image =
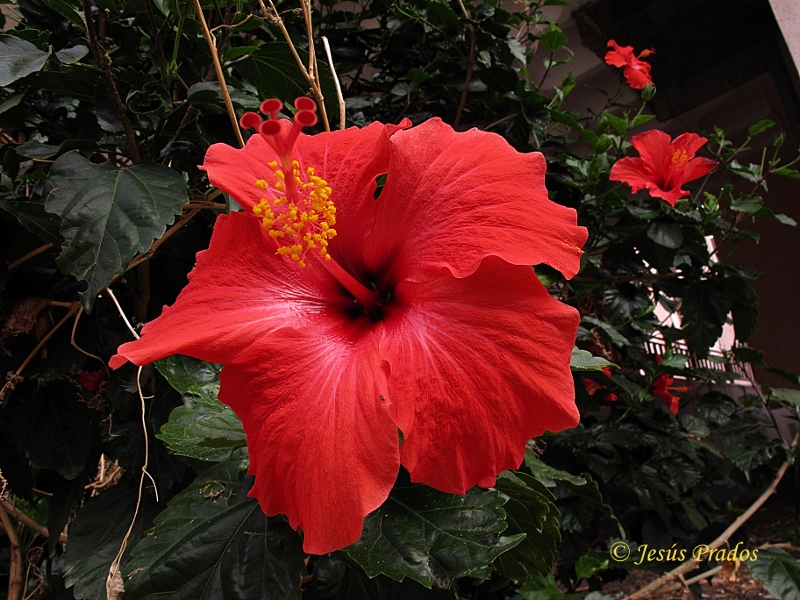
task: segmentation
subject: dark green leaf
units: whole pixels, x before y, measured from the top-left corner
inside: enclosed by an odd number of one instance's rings
[[[763,207],[763,198],[756,195],[743,195],[731,202],[731,209],[738,212],[743,212],[749,214],[755,214]]]
[[[773,127],[776,123],[769,119],[764,119],[748,127],[748,136],[753,137]]]
[[[630,341],[621,334],[613,325],[590,316],[584,316],[581,323],[586,323],[599,329],[601,335],[610,341],[615,345],[619,347],[630,345]]]
[[[91,410],[81,401],[77,388],[68,382],[57,380],[37,391],[33,397],[24,402],[14,417],[14,440],[16,445],[27,454],[34,463],[41,467],[53,469],[66,479],[75,479],[83,469],[89,456],[94,435],[97,413]]]
[[[0,35],[0,86],[6,86],[17,80],[37,71],[41,70],[51,53],[51,49],[45,52],[39,49],[31,43],[11,35]]]
[[[800,390],[796,390],[787,388],[772,388],[770,391],[770,400],[772,400],[786,405],[800,408]]]
[[[55,161],[51,168],[49,182],[52,190],[46,201],[46,210],[63,217],[61,232],[65,239],[57,264],[62,271],[88,283],[88,289],[80,294],[85,308],[89,312],[99,291],[108,285],[116,274],[124,274],[128,264],[137,252],[146,252],[153,241],[161,236],[188,199],[184,180],[176,171],[160,165],[149,163],[137,163],[127,168],[116,168],[107,164],[96,165],[84,159],[77,153],[67,153]]]
[[[58,146],[47,144],[34,140],[25,143],[15,147],[15,152],[20,155],[29,158],[41,158],[45,159],[52,158],[69,151],[77,149],[86,150],[97,150],[98,144],[92,140],[70,139],[63,142]]]
[[[68,3],[63,0],[42,0],[48,7],[57,12],[73,24],[85,32],[86,25],[78,13]]]
[[[62,63],[67,64],[72,64],[77,62],[89,53],[89,49],[83,45],[76,45],[71,48],[64,49],[55,53],[56,58]]]
[[[156,518],[154,528],[133,548],[131,560],[124,564],[126,600],[166,598],[173,600],[284,600],[299,599],[301,578],[305,571],[299,537],[285,522],[282,517],[268,518],[263,514],[256,500],[247,498],[249,483],[242,480],[238,465],[231,463],[221,463],[205,471],[189,486],[170,501],[168,507]]]
[[[680,313],[681,313],[685,338],[691,350],[701,356],[705,356],[710,348],[721,335],[723,325],[731,308],[732,301],[730,295],[722,284],[715,280],[701,280],[690,285],[684,294]]]
[[[576,576],[580,578],[589,578],[598,572],[608,568],[609,563],[608,559],[601,560],[594,556],[589,555],[585,555],[580,557],[575,566]]]
[[[618,367],[614,364],[601,357],[593,356],[590,352],[574,347],[571,354],[570,367],[572,371],[601,371],[606,367]]]
[[[289,47],[283,42],[264,43],[257,51],[251,52],[249,56],[233,64],[232,68],[251,84],[256,87],[261,98],[277,98],[285,102],[292,102],[295,98],[306,95],[309,89],[309,83],[302,74]],[[323,93],[326,99],[336,99],[336,92],[330,69],[320,60],[319,65]],[[329,119],[333,119],[336,113],[334,101],[328,111]],[[300,48],[298,51],[303,61],[307,63],[307,54]]]
[[[525,535],[500,536],[507,526],[503,506],[506,501],[498,492],[476,488],[470,488],[464,496],[443,493],[421,484],[410,484],[406,479],[396,484],[387,501],[378,509],[365,518],[362,539],[345,549],[371,578],[383,573],[398,582],[408,577],[428,587],[448,588],[454,580],[490,563],[503,553],[520,543]]]
[[[636,127],[643,124],[648,122],[655,117],[655,115],[647,114],[643,114],[635,117],[631,123],[631,128]]]
[[[156,361],[155,365],[158,370],[167,380],[173,388],[183,394],[190,392],[200,393],[206,390],[215,391],[219,386],[219,376],[222,366],[216,364],[203,361],[191,357],[180,355],[173,355],[166,358]]]
[[[620,326],[639,318],[653,309],[653,304],[648,295],[632,284],[627,283],[610,286],[603,292],[604,312],[612,324]]]
[[[539,40],[546,45],[551,52],[554,52],[564,46],[568,41],[567,37],[558,27],[551,23],[551,30],[539,37]]]
[[[653,221],[648,228],[647,233],[647,237],[657,244],[670,249],[679,249],[683,243],[683,233],[680,226],[676,223],[672,221]]]
[[[758,297],[754,289],[743,279],[739,277],[729,277],[723,281],[725,288],[729,292],[731,301],[731,308],[736,338],[741,342],[746,342],[757,324],[759,315],[758,308]]]
[[[137,489],[129,480],[116,485],[87,502],[80,510],[69,528],[69,542],[66,549],[64,574],[66,586],[73,587],[73,594],[77,600],[94,600],[105,597],[105,582],[110,566],[118,551],[123,538],[132,520],[137,499]],[[145,496],[134,526],[124,558],[129,559],[130,551],[142,536],[144,527],[151,521],[156,511],[155,503]]]
[[[526,466],[532,471],[534,477],[543,484],[548,487],[554,487],[557,482],[567,482],[576,486],[586,485],[587,481],[585,478],[572,475],[571,474],[552,467],[543,462],[531,451],[527,451],[525,459]]]
[[[607,120],[614,128],[620,135],[624,135],[628,130],[628,122],[626,119],[618,117],[604,111],[603,115]]]
[[[524,473],[506,471],[498,476],[495,488],[510,498],[504,506],[507,515],[506,520],[508,524],[505,535],[525,534],[525,539],[518,545],[498,557],[494,565],[503,575],[519,582],[523,582],[537,575],[547,574],[552,570],[557,545],[561,538],[558,528],[558,519],[559,513],[553,502],[553,496],[541,483],[531,476]]]
[[[448,5],[435,1],[427,2],[426,10],[428,21],[435,26],[447,30],[454,30],[458,29],[460,23],[458,15]]]
[[[560,590],[552,574],[541,575],[527,583],[516,591],[525,600],[581,600],[580,596],[576,594],[566,594]]]
[[[751,572],[762,584],[771,596],[785,600],[800,600],[800,566],[795,558],[783,549],[775,548],[758,549],[758,559],[748,562],[747,566]]]
[[[30,232],[38,236],[45,242],[59,246],[63,239],[59,233],[61,220],[56,216],[45,211],[44,203],[29,201],[12,201],[0,200],[0,207],[11,214]]]
[[[246,446],[246,439],[241,422],[229,407],[221,403],[217,398],[219,387],[218,376],[212,379],[211,375],[219,372],[219,366],[183,356],[173,356],[156,362],[157,369],[165,375],[172,386],[182,392],[183,406],[174,409],[156,437],[164,441],[171,450],[180,455],[207,461],[221,462],[233,459],[235,454],[245,462],[247,456],[237,450]]]
[[[757,216],[770,219],[775,220],[785,225],[791,226],[793,227],[797,225],[796,221],[790,217],[784,214],[780,213],[776,214],[771,210],[767,208],[762,208],[754,213]]]
[[[783,176],[798,179],[800,179],[800,171],[791,168],[783,167],[773,169],[772,173]]]

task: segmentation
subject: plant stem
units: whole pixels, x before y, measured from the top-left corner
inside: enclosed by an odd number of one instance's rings
[[[0,504],[0,523],[9,539],[10,551],[10,558],[7,600],[21,600],[24,589],[24,566],[18,534],[10,518],[4,509]]]
[[[134,134],[123,103],[116,86],[108,57],[95,32],[91,9],[90,0],[83,0],[83,5],[88,41],[96,63],[104,78],[118,116],[122,123],[130,156],[133,162],[140,162],[141,160]]]
[[[245,145],[241,133],[239,125],[228,90],[218,53],[216,43],[207,25],[199,0],[193,0],[196,13],[204,33],[209,49],[228,114],[230,118],[234,132],[241,148]]]
[[[470,83],[473,76],[476,46],[476,33],[474,25],[471,23],[467,24],[470,34],[470,46],[464,85],[461,94],[453,122],[453,128],[457,127],[461,119],[469,90]],[[462,12],[465,18],[469,20],[469,14],[463,0],[458,0]]]

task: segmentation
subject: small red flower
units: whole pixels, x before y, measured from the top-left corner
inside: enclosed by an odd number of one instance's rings
[[[594,396],[598,392],[605,389],[607,387],[593,380],[594,379],[584,378],[584,385],[587,391],[590,396]]]
[[[629,86],[634,89],[642,89],[653,81],[650,74],[651,65],[639,59],[641,59],[655,53],[655,49],[646,49],[641,52],[638,57],[634,54],[632,46],[619,46],[614,40],[610,40],[607,45],[612,48],[605,56],[605,62],[609,65],[617,67],[624,67],[623,74]]]
[[[528,438],[578,424],[569,362],[579,319],[578,312],[551,298],[529,265],[547,262],[570,277],[578,271],[586,230],[576,225],[576,212],[549,201],[544,184],[545,160],[540,153],[519,154],[499,136],[474,129],[459,134],[436,118],[409,130],[381,124],[307,136],[300,129],[316,121],[311,99],[297,99],[294,122],[276,118],[282,103],[271,99],[261,105],[267,121],[252,112],[242,116],[241,125],[259,130],[241,151],[218,143],[208,150],[204,165],[212,184],[233,195],[245,211],[218,218],[208,251],[200,253],[189,283],[172,306],[143,328],[141,339],[121,346],[109,363],[115,368],[129,360],[140,365],[177,352],[222,364],[220,399],[231,406],[244,423],[255,484],[250,493],[268,514],[285,513],[293,527],[303,529],[305,551],[320,554],[341,548],[359,539],[364,517],[385,502],[402,462],[412,479],[449,493],[464,493],[471,485],[493,486],[498,472],[520,465]],[[376,201],[376,178],[388,176]]]
[[[93,391],[100,387],[104,380],[105,374],[102,369],[97,371],[82,371],[78,376],[78,380],[84,387],[90,391]]]
[[[630,184],[633,194],[646,187],[651,196],[663,199],[674,207],[677,200],[689,194],[688,190],[681,189],[682,185],[705,175],[715,168],[718,163],[709,159],[695,156],[696,152],[707,142],[707,138],[691,133],[683,133],[672,141],[667,133],[659,130],[651,130],[632,137],[631,144],[640,153],[640,158],[626,157],[619,160],[611,167],[610,180]]]
[[[603,367],[602,370],[603,374],[607,377],[611,377],[612,373],[612,370],[610,366],[605,366],[607,367]]]
[[[618,396],[617,395],[613,393],[608,393],[610,394],[605,395],[603,399],[608,402],[614,402],[618,400]]]
[[[680,403],[680,398],[670,393],[671,391],[680,392],[687,392],[691,390],[693,386],[673,386],[674,378],[666,374],[662,374],[655,379],[652,384],[652,388],[653,394],[661,398],[667,403],[670,410],[677,415]]]

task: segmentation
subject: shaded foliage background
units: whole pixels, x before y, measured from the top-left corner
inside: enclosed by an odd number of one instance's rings
[[[237,144],[200,24],[190,3],[172,0],[21,0],[10,5],[0,43],[0,228],[0,280],[3,314],[1,369],[9,374],[2,392],[0,455],[6,513],[39,524],[20,528],[19,552],[26,564],[23,583],[36,598],[99,598],[105,595],[105,578],[133,514],[145,451],[140,412],[144,404],[151,474],[121,568],[127,598],[378,598],[559,598],[552,565],[564,590],[588,579],[590,590],[630,569],[630,562],[609,565],[607,547],[616,539],[659,547],[690,546],[713,538],[794,453],[790,441],[775,434],[776,417],[796,419],[800,394],[792,388],[729,388],[728,361],[761,363],[761,353],[744,345],[757,322],[757,297],[748,282],[757,274],[724,262],[708,247],[706,236],[736,244],[757,238],[746,226],[756,217],[795,223],[767,208],[766,177],[800,177],[798,171],[776,159],[783,138],[769,139],[770,122],[759,122],[735,145],[716,129],[705,152],[722,162],[732,182],[699,191],[676,207],[608,181],[610,166],[630,150],[629,133],[652,119],[645,102],[655,90],[644,89],[641,111],[628,113],[612,95],[599,113],[569,113],[561,108],[576,84],[570,75],[545,94],[526,66],[542,59],[546,70],[569,60],[565,34],[540,13],[552,0],[516,4],[370,0],[353,3],[320,2],[314,16],[315,38],[327,36],[341,77],[348,125],[439,117],[460,129],[476,127],[500,134],[520,151],[542,150],[549,159],[547,186],[556,202],[575,208],[590,233],[581,275],[568,282],[546,266],[535,269],[552,294],[578,308],[583,318],[573,359],[581,426],[531,443],[525,464],[500,476],[496,488],[453,497],[400,478],[385,506],[366,519],[363,539],[344,551],[303,561],[300,536],[281,517],[265,518],[247,492],[245,437],[233,412],[217,401],[218,367],[177,356],[143,369],[140,400],[133,366],[110,373],[104,363],[130,335],[106,289],[110,285],[137,328],[176,298],[199,250],[206,248],[216,214],[236,208],[197,169],[210,143]],[[258,3],[202,1],[205,18],[214,32],[233,106],[239,113],[257,108],[262,98],[289,100],[310,90],[274,19],[266,18]],[[662,375],[686,379],[677,416],[653,392],[653,382]],[[303,59],[310,44],[297,6],[287,3],[277,6]],[[738,344],[729,356],[701,362],[730,318]],[[339,119],[331,71],[321,62],[321,83],[331,123]],[[767,147],[759,165],[737,162],[752,140]],[[2,539],[0,569],[14,581],[13,545]],[[657,304],[682,316],[682,328],[654,315]],[[659,363],[646,345],[656,336],[667,343]],[[788,578],[798,575],[784,556],[776,555]],[[796,374],[772,368],[797,386]],[[59,535],[69,523],[68,542],[61,545]]]

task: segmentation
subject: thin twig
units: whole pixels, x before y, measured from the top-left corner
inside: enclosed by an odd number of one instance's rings
[[[199,0],[193,0],[196,13],[206,39],[214,66],[219,84],[232,125],[234,132],[241,147],[245,146],[241,133],[239,125],[228,90],[218,53],[216,43],[207,25]]]
[[[53,247],[53,243],[49,243],[38,247],[19,258],[15,260],[8,265],[9,270],[13,270],[28,260],[48,250]]]
[[[120,568],[121,561],[134,527],[141,505],[145,475],[149,478],[153,484],[156,496],[158,502],[158,492],[154,480],[147,470],[149,459],[149,439],[146,426],[146,407],[141,385],[141,376],[143,367],[139,366],[137,373],[137,389],[140,400],[141,414],[141,422],[144,438],[144,458],[138,487],[137,498],[133,516],[121,543],[117,554],[112,562],[107,575],[106,584],[107,600],[114,600],[119,598],[124,589]],[[135,339],[140,337],[125,316],[112,290],[108,287],[107,292],[116,306],[119,312]]]
[[[167,65],[161,41],[160,29],[159,29],[156,21],[152,3],[153,0],[145,0],[144,2],[150,26],[153,31],[153,40],[159,62],[162,79],[167,77]]]
[[[75,349],[86,356],[97,360],[102,365],[106,372],[106,377],[108,377],[109,373],[104,361],[100,357],[85,350],[80,347],[75,340],[78,323],[83,313],[83,306],[81,305],[74,319],[70,342]]]
[[[4,500],[0,499],[0,507],[20,522],[37,532],[37,534],[43,537],[49,537],[49,533],[46,527],[42,526],[32,518],[10,503]],[[67,535],[63,533],[59,535],[59,543],[66,544],[67,542]]]
[[[330,132],[330,127],[320,84],[313,42],[313,31],[311,17],[311,6],[309,0],[300,0],[307,31],[309,44],[309,69],[304,65],[285,25],[272,0],[268,0],[270,5],[269,10],[262,0],[258,0],[264,16],[278,26],[285,38],[302,74],[309,84],[316,98],[324,129]]]
[[[790,465],[788,460],[781,465],[772,482],[756,500],[719,536],[707,546],[709,550],[717,549],[727,542],[730,537],[760,508],[775,491]],[[624,600],[642,600],[652,597],[653,592],[682,575],[697,568],[700,563],[694,557],[650,583]],[[800,440],[800,428],[795,435],[789,450],[794,451]]]
[[[470,45],[469,54],[464,84],[455,116],[453,122],[453,127],[457,127],[461,119],[469,90],[469,88],[473,74],[475,57],[476,43],[476,32],[473,23],[467,23],[470,33]],[[469,14],[463,0],[457,0],[465,18],[469,19]]]
[[[21,600],[24,589],[24,567],[19,539],[17,532],[10,518],[4,509],[0,504],[0,523],[5,531],[9,539],[10,551],[8,591],[7,596],[8,600]]]
[[[333,59],[329,43],[327,37],[323,36],[321,37],[325,49],[334,81],[337,95],[339,110],[339,129],[344,130],[346,125],[345,112],[345,104],[338,76],[335,70]]]
[[[126,112],[125,106],[120,96],[116,86],[108,57],[95,32],[91,9],[91,4],[89,0],[83,0],[83,7],[86,24],[87,37],[96,63],[104,78],[116,111],[122,123],[130,156],[134,162],[140,162],[141,159],[132,128]]]
[[[44,336],[29,354],[22,364],[18,367],[14,373],[10,373],[5,384],[0,390],[0,406],[5,406],[6,398],[7,394],[21,381],[21,373],[50,339],[69,319],[75,315],[80,308],[80,301],[77,301],[72,304],[70,309],[66,315]]]

